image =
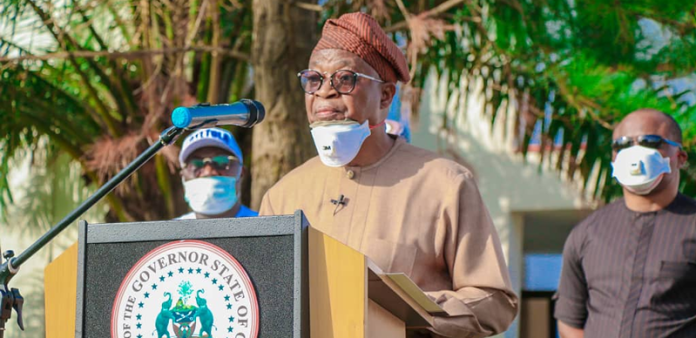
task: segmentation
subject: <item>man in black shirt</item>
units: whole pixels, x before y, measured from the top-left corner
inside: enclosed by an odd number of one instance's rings
[[[682,137],[680,127],[672,117],[656,110],[642,109],[628,115],[615,129],[613,135],[613,175],[623,187],[624,197],[598,210],[573,229],[565,244],[562,270],[555,311],[560,334],[564,338],[587,337],[611,338],[616,337],[629,338],[696,337],[696,201],[678,193],[680,169],[686,162],[687,156],[681,147]]]

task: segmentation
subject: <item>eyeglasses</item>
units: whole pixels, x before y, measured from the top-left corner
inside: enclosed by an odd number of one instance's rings
[[[196,159],[192,159],[188,161],[184,164],[184,169],[191,171],[195,174],[198,174],[199,171],[209,163],[213,169],[220,171],[225,171],[229,170],[232,166],[232,164],[239,163],[236,157],[227,155],[220,155],[210,158]]]
[[[678,143],[662,137],[658,135],[640,135],[642,136],[632,137],[625,136],[619,138],[612,141],[612,148],[615,152],[632,146],[635,144],[645,147],[654,149],[658,149],[665,143],[669,145],[677,147],[681,149],[682,145]]]
[[[360,73],[349,70],[339,70],[330,75],[330,85],[340,94],[348,94],[352,92],[357,82],[358,77],[362,77],[374,81],[381,83],[385,83],[382,80]],[[319,90],[323,84],[325,78],[320,72],[313,70],[303,70],[297,74],[298,77],[303,90],[308,94],[313,94]]]

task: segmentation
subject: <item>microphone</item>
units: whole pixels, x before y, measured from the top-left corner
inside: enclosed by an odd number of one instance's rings
[[[346,202],[343,194],[341,194],[338,199],[338,200],[331,199],[330,202],[335,205],[346,205]]]
[[[230,104],[222,104],[212,105],[208,103],[204,103],[189,107],[178,107],[172,113],[171,117],[173,125],[179,128],[187,128],[190,126],[199,127],[202,125],[214,124],[211,126],[222,125],[234,125],[249,128],[258,123],[262,122],[265,117],[265,109],[261,103],[257,101],[246,99],[241,99],[240,101]]]

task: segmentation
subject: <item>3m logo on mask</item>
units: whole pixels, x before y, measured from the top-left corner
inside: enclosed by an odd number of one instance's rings
[[[311,126],[311,133],[320,159],[324,165],[331,167],[339,167],[344,166],[351,162],[358,154],[364,141],[370,136],[371,132],[368,121],[366,121],[362,124],[355,123],[327,124],[320,124],[315,126]]]
[[[216,246],[203,241],[186,240],[168,243],[157,248],[148,253],[132,268],[122,283],[114,302],[111,319],[111,338],[137,338],[152,337],[156,334],[156,338],[169,337],[185,338],[208,337],[223,337],[254,338],[258,336],[259,321],[258,304],[254,288],[246,272],[233,256]]]

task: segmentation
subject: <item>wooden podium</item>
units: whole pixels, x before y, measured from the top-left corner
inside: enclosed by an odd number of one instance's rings
[[[405,337],[407,328],[421,329],[432,327],[432,317],[397,285],[388,278],[381,276],[379,269],[366,256],[311,227],[309,233],[309,273],[310,317],[311,337],[360,338]]]
[[[405,337],[407,328],[418,329],[431,327],[433,317],[408,293],[381,272],[367,257],[311,227],[307,227],[306,232],[308,254],[306,256],[308,269],[309,309],[309,327],[300,330],[302,337],[329,338]],[[45,268],[45,298],[46,338],[60,338],[75,337],[76,323],[83,323],[76,318],[76,301],[78,285],[78,246],[76,243]],[[276,218],[289,217],[305,219],[299,210],[294,216],[285,216],[263,217],[267,220]],[[205,222],[195,221],[185,221],[196,224],[200,227],[205,227]],[[110,224],[109,227],[119,227],[123,224]]]

